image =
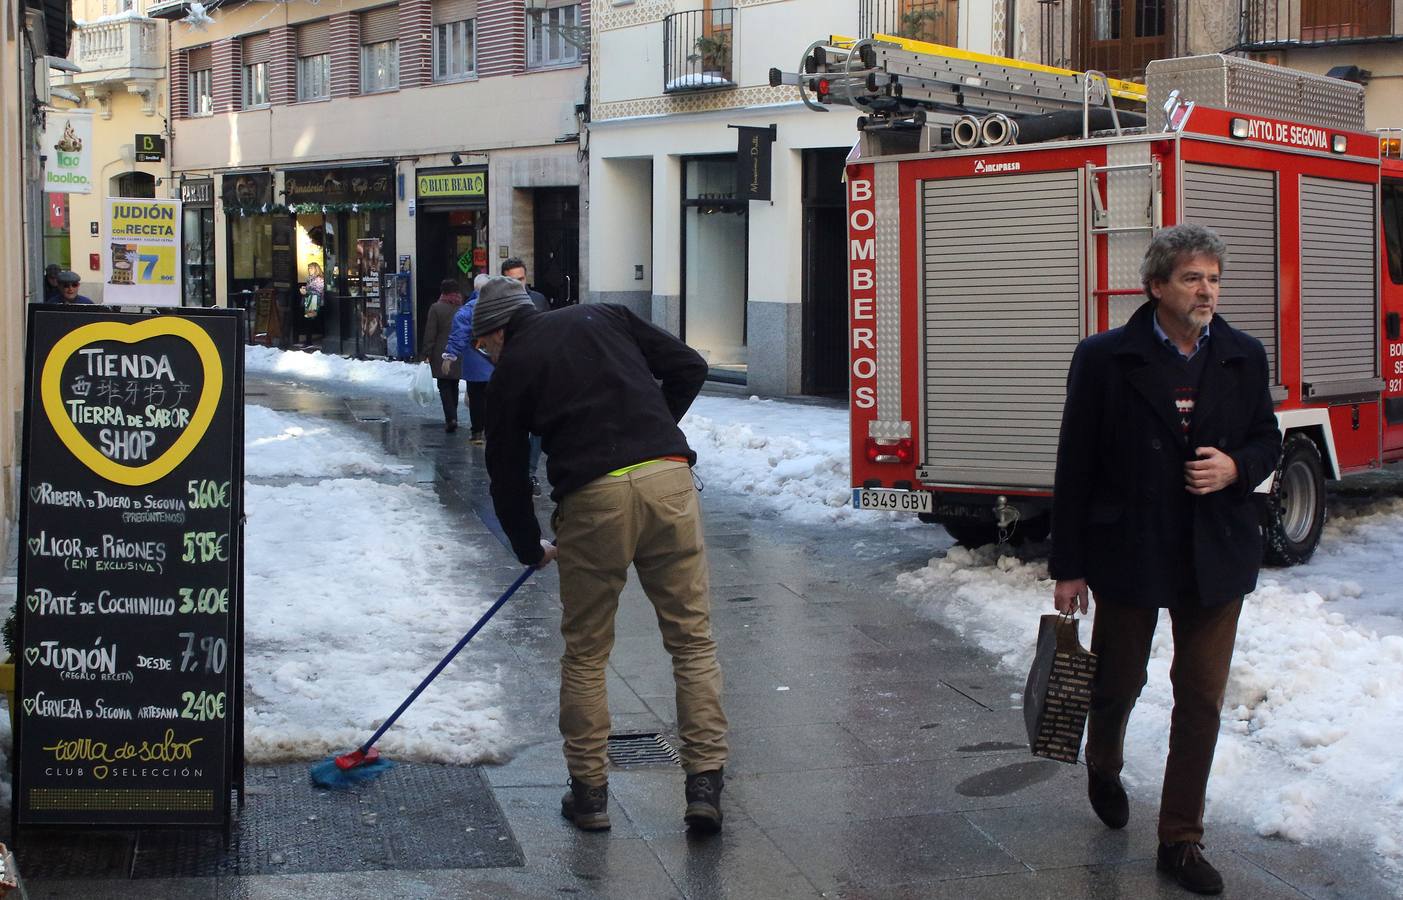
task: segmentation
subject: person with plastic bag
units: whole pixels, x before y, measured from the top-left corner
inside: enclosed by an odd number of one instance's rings
[[[485,441],[485,398],[487,386],[493,371],[493,366],[485,355],[473,348],[473,334],[471,322],[479,291],[489,278],[487,274],[479,274],[474,281],[474,291],[454,316],[449,337],[440,362],[440,371],[447,371],[450,364],[459,366],[467,388],[467,403],[471,430],[470,443],[481,446]]]
[[[1171,677],[1174,699],[1158,825],[1157,868],[1194,893],[1222,892],[1223,878],[1201,853],[1205,799],[1240,611],[1245,595],[1255,590],[1264,542],[1252,491],[1277,468],[1282,443],[1269,390],[1269,362],[1261,342],[1215,315],[1227,248],[1211,230],[1184,223],[1156,233],[1140,267],[1147,300],[1123,326],[1087,338],[1077,347],[1070,367],[1056,464],[1050,573],[1055,580],[1054,606],[1060,613],[1087,612],[1091,595],[1096,603],[1091,649],[1096,656],[1085,747],[1090,804],[1106,826],[1119,829],[1129,821],[1128,799],[1120,780],[1127,723],[1142,688],[1160,609],[1168,609],[1175,641]]]
[[[448,278],[441,282],[439,299],[428,309],[420,350],[421,356],[432,368],[441,402],[445,421],[445,431],[449,433],[455,432],[457,428],[458,383],[461,375],[461,367],[455,359],[450,362],[443,354],[448,342],[455,314],[463,307],[464,299],[456,280]]]

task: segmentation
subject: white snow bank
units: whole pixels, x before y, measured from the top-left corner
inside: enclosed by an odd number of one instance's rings
[[[247,373],[254,374],[286,376],[301,380],[335,382],[342,385],[370,386],[386,390],[400,390],[407,396],[417,363],[375,360],[358,360],[317,352],[289,351],[249,344],[245,349],[245,368]]]
[[[323,477],[401,473],[410,471],[412,466],[387,462],[384,457],[370,450],[367,440],[352,429],[338,424],[273,410],[255,405],[245,405],[245,476],[251,478],[288,476]]]
[[[387,485],[361,479],[336,479],[308,486],[246,486],[246,755],[251,762],[322,757],[346,751],[365,741],[487,607],[472,572],[480,554],[455,541],[455,525],[431,492],[413,485]],[[443,672],[377,745],[387,754],[401,759],[464,764],[499,759],[508,742],[497,700],[496,673],[476,670],[468,651]]]
[[[1371,849],[1394,877],[1403,876],[1403,770],[1397,763],[1403,737],[1403,638],[1355,628],[1314,591],[1301,587],[1293,571],[1268,571],[1244,605],[1208,798],[1208,820],[1241,822],[1261,833],[1300,842],[1339,842]],[[919,571],[898,576],[898,589],[916,599],[923,610],[1000,657],[1003,666],[1022,676],[1030,665],[1039,616],[1051,611],[1052,582],[1048,578],[1045,560],[998,555],[992,546],[973,551],[957,547]],[[1165,613],[1154,638],[1148,681],[1130,724],[1126,742],[1126,783],[1147,801],[1157,802],[1168,738],[1172,693],[1168,672],[1172,654],[1172,636]],[[1090,622],[1082,627],[1082,644],[1090,644]],[[1334,529],[1326,541],[1338,541],[1345,530]]]
[[[856,524],[920,524],[912,515],[853,510],[849,460],[848,413],[845,408],[769,400],[700,396],[680,424],[698,457],[696,472],[706,485],[755,498],[787,519],[815,523],[850,522]]]

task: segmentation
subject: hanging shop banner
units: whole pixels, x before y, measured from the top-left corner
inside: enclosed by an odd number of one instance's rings
[[[209,309],[178,314],[140,315],[39,306],[30,309],[26,362],[19,583],[15,635],[17,705],[13,763],[13,824],[115,826],[224,825],[230,812],[230,791],[242,778],[241,544],[243,432],[242,311]]]
[[[43,174],[45,192],[87,194],[93,192],[92,162],[93,158],[92,135],[92,112],[88,110],[51,110],[46,112],[46,124],[41,152],[44,158]]]
[[[166,144],[164,136],[156,134],[136,134],[134,140],[135,161],[140,162],[159,162],[164,160],[166,151]]]
[[[225,174],[222,179],[222,199],[226,213],[238,215],[253,215],[270,212],[273,196],[273,180],[271,174],[264,172],[249,172],[236,174]]]
[[[106,239],[104,243],[104,302],[110,305],[179,306],[183,302],[180,286],[179,254],[181,222],[180,201],[128,198],[109,198],[106,205]]]
[[[765,127],[731,126],[739,132],[735,198],[742,200],[771,200],[772,147],[778,130],[774,124]]]
[[[459,168],[443,170],[422,170],[417,173],[416,182],[417,199],[422,203],[468,206],[485,205],[487,193],[487,167],[473,169]]]

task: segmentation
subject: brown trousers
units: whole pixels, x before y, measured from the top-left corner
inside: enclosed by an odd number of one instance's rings
[[[1220,716],[1242,602],[1242,598],[1219,606],[1170,608],[1175,650],[1170,672],[1174,701],[1158,828],[1160,842],[1201,841],[1206,790],[1220,726]],[[1147,679],[1146,671],[1159,610],[1097,601],[1091,649],[1099,657],[1093,687],[1085,755],[1088,764],[1104,775],[1118,775],[1122,768],[1124,739],[1130,714]]]
[[[562,498],[554,517],[558,548],[565,652],[561,659],[560,725],[568,771],[576,781],[596,785],[607,780],[607,741],[611,727],[606,690],[606,668],[614,640],[614,618],[631,563],[656,613],[665,648],[672,657],[682,762],[689,775],[721,768],[727,759],[727,721],[720,703],[722,677],[711,632],[709,584],[698,495],[687,464],[664,460],[619,476],[603,476]]]

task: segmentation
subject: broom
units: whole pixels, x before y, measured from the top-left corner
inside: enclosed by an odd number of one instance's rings
[[[532,566],[526,568],[506,590],[368,740],[357,749],[314,765],[310,773],[313,784],[319,787],[331,789],[345,789],[355,784],[372,780],[394,765],[373,746],[425,689],[532,574],[536,567]]]

